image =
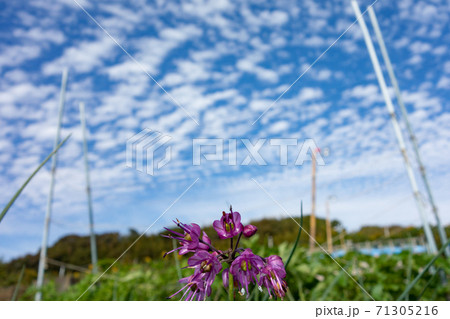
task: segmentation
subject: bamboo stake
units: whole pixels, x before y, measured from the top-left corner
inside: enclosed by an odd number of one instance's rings
[[[375,71],[382,94],[385,100],[386,106],[388,110],[397,140],[401,152],[412,189],[414,198],[415,200],[427,239],[429,252],[433,254],[437,252],[436,244],[421,201],[416,180],[410,163],[406,151],[404,140],[394,110],[381,69],[374,47],[367,28],[356,0],[352,0],[351,3],[360,26],[362,30],[367,48]]]
[[[54,184],[57,164],[58,152],[52,158],[50,187],[44,224],[44,228],[39,261],[37,283],[37,291],[35,297],[35,301],[40,301],[42,297],[42,293],[41,291],[44,279],[45,265],[46,260],[49,230],[52,208],[54,189]],[[65,96],[67,82],[68,72],[67,68],[64,68],[62,75],[62,81],[60,94],[59,107],[58,121],[55,141],[54,148],[58,146],[60,140],[60,136],[61,126],[64,108]]]
[[[409,138],[413,146],[414,153],[427,194],[436,222],[439,233],[441,244],[447,242],[447,237],[439,216],[438,209],[433,196],[426,172],[419,150],[418,142],[408,118],[408,113],[404,104],[399,87],[384,41],[373,7],[369,7],[368,12],[372,24],[378,41],[384,62],[394,89],[398,104],[408,132]],[[446,256],[450,257],[450,249],[448,246],[445,252]]]
[[[85,104],[81,102],[79,105],[80,111],[80,118],[82,130],[83,138],[83,144],[84,162],[86,182],[86,190],[88,201],[89,225],[90,235],[91,257],[91,262],[93,267],[92,271],[94,274],[98,272],[98,261],[97,252],[96,239],[94,229],[93,209],[91,192],[89,171],[88,156],[87,140],[86,133]]]

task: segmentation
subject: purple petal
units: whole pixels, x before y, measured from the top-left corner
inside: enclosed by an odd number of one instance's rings
[[[229,287],[229,268],[225,269],[222,273],[223,284],[226,289],[230,288]]]
[[[192,267],[193,267],[200,264],[205,260],[209,259],[210,258],[210,254],[208,252],[201,250],[197,252],[193,255],[193,256],[188,259],[188,265]]]
[[[201,229],[199,225],[194,223],[191,223],[192,227],[191,228],[191,238],[192,236],[192,232],[196,237],[200,237],[201,231]]]
[[[233,212],[232,215],[232,219],[235,224],[240,224],[241,222],[241,216],[239,212]]]

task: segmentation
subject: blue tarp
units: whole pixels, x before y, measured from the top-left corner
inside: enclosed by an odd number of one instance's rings
[[[412,252],[417,254],[418,253],[425,253],[426,251],[426,247],[424,246],[416,245],[418,246],[406,247],[394,246],[392,247],[388,246],[384,247],[362,248],[359,249],[358,252],[365,255],[376,256],[382,255],[385,254],[398,254],[402,252],[403,251],[412,249]],[[330,254],[334,257],[341,257],[345,255],[347,251],[343,250],[338,250]]]

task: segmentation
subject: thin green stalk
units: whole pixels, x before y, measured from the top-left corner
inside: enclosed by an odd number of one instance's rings
[[[172,255],[174,256],[175,264],[177,272],[177,274],[180,281],[182,279],[182,275],[181,270],[180,263],[178,259],[179,254],[175,253]],[[177,248],[177,244],[175,239],[173,237],[172,239],[173,249],[175,250]]]
[[[304,301],[306,300],[304,291],[303,290],[303,286],[302,282],[299,281],[298,286],[300,301]]]
[[[295,241],[294,245],[288,258],[285,265],[285,269],[288,266],[297,247],[300,237],[303,227],[303,205],[301,201],[301,215],[300,224],[296,240]]]
[[[291,301],[295,301],[295,299],[293,295],[290,290],[287,290],[286,295]]]
[[[228,293],[228,297],[229,301],[234,301],[234,280],[233,276],[230,271],[229,274],[229,282]]]
[[[352,266],[354,266],[355,260],[357,259],[353,258],[351,261],[347,262],[343,269],[341,270],[337,276],[335,276],[333,280],[328,287],[327,287],[318,301],[324,301],[328,296],[334,287],[345,272]]]
[[[425,285],[418,297],[417,300],[418,302],[421,299],[426,290],[435,278],[438,273],[441,273],[439,272],[443,270],[441,269],[437,269],[435,272]]]
[[[450,243],[450,238],[440,249],[436,255],[433,258],[425,267],[422,271],[422,272],[418,274],[412,282],[407,286],[405,290],[400,296],[397,300],[399,301],[404,299],[407,294],[409,294],[409,292],[420,279],[430,268],[445,250],[446,248]]]
[[[256,296],[258,288],[254,288],[249,297],[247,300],[248,301],[252,301],[253,299],[254,297],[256,301]]]
[[[2,211],[0,215],[0,223],[10,208],[21,193],[27,185],[31,180],[37,173],[47,162],[59,149],[69,138],[72,135],[70,134],[49,154],[47,157],[35,170],[28,178],[18,191],[15,194]]]
[[[407,284],[409,284],[411,280],[412,266],[412,259],[413,253],[412,244],[411,247],[409,251],[408,259],[407,272]],[[407,293],[405,297],[405,300],[408,301],[409,299],[409,293]]]
[[[339,274],[333,278],[333,280],[323,293],[319,300],[317,301],[323,301],[327,298],[329,294],[337,283],[344,273],[345,272],[341,270]]]
[[[113,301],[117,301],[117,279],[118,278],[114,279],[113,287],[112,300]]]
[[[25,270],[25,265],[23,265],[20,273],[19,278],[14,291],[12,296],[11,301],[15,301],[17,297],[23,278]]]

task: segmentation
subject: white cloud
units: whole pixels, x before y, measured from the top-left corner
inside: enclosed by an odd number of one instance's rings
[[[399,49],[408,46],[410,43],[410,38],[406,36],[403,36],[403,37],[394,42],[393,45],[396,49]]]
[[[0,69],[6,66],[11,67],[17,66],[23,63],[23,62],[37,58],[41,53],[42,50],[40,46],[36,44],[28,44],[26,45],[20,45],[2,46],[0,53]]]
[[[274,10],[276,11],[264,11],[260,14],[259,18],[264,22],[261,23],[268,25],[282,25],[288,22],[289,18],[288,14],[286,12],[278,10]]]
[[[289,127],[290,126],[289,122],[285,121],[280,121],[273,123],[268,130],[268,132],[275,134],[282,133],[280,132],[285,132]]]
[[[316,47],[326,46],[326,41],[324,38],[317,36],[313,36],[304,40],[303,39],[303,44],[307,46]]]
[[[442,76],[439,80],[438,84],[437,82],[437,87],[439,88],[446,89],[450,89],[450,77]]]
[[[323,97],[323,93],[322,89],[318,88],[307,87],[302,89],[301,90],[298,95],[298,98],[300,102],[304,102],[306,101],[318,99],[322,97]]]
[[[421,55],[416,54],[416,55],[413,56],[409,59],[407,61],[408,64],[417,65],[421,64],[423,61],[423,59]]]
[[[237,65],[236,65],[239,70],[254,74],[256,75],[259,80],[275,83],[278,82],[279,78],[277,73],[273,70],[256,65],[256,61],[252,58],[246,58],[238,61]]]
[[[444,64],[444,70],[446,73],[450,73],[450,61],[446,61]]]
[[[366,85],[358,85],[351,89],[346,90],[342,93],[344,98],[351,98],[356,99],[360,101],[359,105],[366,107],[368,107],[376,103],[381,103],[384,101],[380,93],[378,85],[373,84]]]
[[[49,85],[44,85],[36,86],[30,83],[22,82],[22,83],[10,86],[4,87],[4,91],[0,92],[0,106],[1,104],[0,112],[3,118],[7,118],[11,121],[21,119],[42,119],[42,108],[36,105],[36,103],[42,102],[49,97],[55,94],[57,91],[56,87]],[[21,104],[21,108],[17,106]]]
[[[12,34],[16,37],[28,40],[31,40],[35,42],[40,42],[41,45],[47,42],[52,42],[57,44],[61,44],[65,41],[65,37],[63,33],[59,30],[51,29],[46,30],[38,27],[34,27],[27,30],[23,29],[15,29]]]
[[[63,67],[68,67],[73,71],[77,73],[86,73],[103,66],[104,61],[112,57],[116,50],[118,49],[115,43],[108,37],[101,32],[101,38],[91,41],[84,41],[76,46],[73,46],[66,49],[61,57],[43,66],[43,74],[50,75],[61,74]]]
[[[134,43],[137,52],[131,55],[140,63],[138,64],[133,61],[127,56],[124,57],[125,61],[121,63],[113,65],[107,68],[106,71],[112,79],[123,80],[127,80],[137,74],[144,74],[144,70],[155,77],[161,65],[168,54],[174,49],[189,39],[200,36],[202,33],[201,29],[192,25],[188,25],[177,28],[165,28],[160,31],[160,37],[143,37],[136,41]]]
[[[440,46],[439,46],[433,49],[433,54],[438,55],[442,55],[446,53],[447,51],[447,47],[444,45]]]
[[[200,0],[195,0],[188,2],[183,2],[182,7],[181,5],[183,11],[188,14],[205,17],[218,12],[228,11],[232,9],[233,5],[231,1],[225,0],[212,1]]]
[[[410,92],[405,90],[402,92],[402,96],[405,103],[409,103],[413,105],[415,109],[421,109],[425,108],[429,109],[434,112],[440,112],[442,107],[440,99],[438,97],[430,96],[430,92],[424,91]]]
[[[318,70],[314,69],[315,70],[309,71],[311,77],[319,81],[325,81],[330,79],[332,75],[332,74],[331,70],[327,69],[322,69]]]
[[[247,5],[243,5],[243,7],[240,12],[241,12],[250,28],[254,30],[258,30],[263,26],[281,26],[285,24],[289,21],[289,15],[285,11],[277,10],[271,11],[265,10],[256,15]]]
[[[186,60],[181,61],[177,62],[177,68],[176,72],[167,74],[162,81],[163,85],[175,86],[184,83],[194,83],[198,81],[203,81],[209,79],[211,76],[211,72],[206,65]]]
[[[427,52],[431,50],[432,47],[431,46],[429,43],[418,41],[414,42],[409,46],[409,48],[414,54],[422,54]]]

